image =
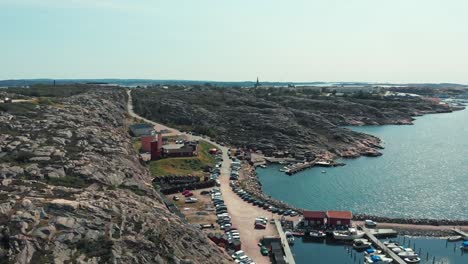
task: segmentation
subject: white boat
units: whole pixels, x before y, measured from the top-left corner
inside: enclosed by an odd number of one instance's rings
[[[372,243],[371,243],[366,239],[354,239],[353,242],[353,248],[358,250],[361,249],[366,249],[371,247]]]
[[[395,248],[399,248],[401,246],[397,243],[388,242],[384,242],[384,246],[385,244],[387,248],[391,249]]]
[[[334,231],[333,233],[333,237],[338,240],[352,240],[362,238],[365,234],[365,233],[354,228],[349,228],[348,230],[344,231]]]
[[[381,250],[377,250],[374,248],[370,248],[368,249],[363,253],[366,255],[376,255],[381,254],[382,251]]]
[[[407,263],[418,263],[422,260],[418,257],[414,257],[412,258],[404,258],[403,260]]]
[[[418,254],[412,251],[403,251],[399,253],[398,252],[398,256],[402,257],[403,258],[411,258],[418,257]]]
[[[291,245],[295,243],[295,239],[292,233],[288,231],[286,231],[285,234],[287,240],[290,245],[291,243]]]
[[[325,238],[326,236],[326,234],[324,232],[320,231],[312,231],[310,232],[309,233],[310,237],[318,239]]]
[[[392,263],[394,259],[388,258],[384,255],[372,255],[370,256],[365,256],[365,263]]]
[[[259,166],[262,168],[267,168],[267,166],[263,164]]]
[[[326,173],[326,171],[324,170],[322,170],[321,173]]]
[[[407,252],[414,252],[411,248],[397,247],[396,248],[392,248],[391,250],[396,253]]]
[[[452,237],[448,237],[447,239],[449,242],[453,242],[462,240],[464,238],[461,236],[450,236]]]

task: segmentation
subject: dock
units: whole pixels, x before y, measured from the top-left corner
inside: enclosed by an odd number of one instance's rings
[[[459,235],[464,237],[465,239],[468,238],[468,233],[465,232],[460,229],[453,228],[452,231],[453,231]]]
[[[362,231],[364,231],[367,237],[371,240],[373,244],[377,245],[382,251],[382,252],[391,257],[394,261],[394,263],[402,264],[406,264],[406,262],[398,256],[398,255],[388,248],[379,240],[377,238],[372,232],[370,229],[363,227],[362,226]]]
[[[287,240],[280,221],[277,219],[275,219],[275,224],[278,232],[281,239],[285,255],[285,259],[286,263],[291,264],[295,264],[295,261]]]
[[[303,170],[313,167],[316,164],[317,160],[313,160],[315,161],[301,163],[297,164],[294,165],[289,168],[286,172],[287,173],[285,174],[292,175]]]
[[[392,229],[369,229],[372,234],[376,237],[396,237],[398,234],[398,232]]]

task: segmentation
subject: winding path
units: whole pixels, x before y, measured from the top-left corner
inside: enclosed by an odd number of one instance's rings
[[[154,125],[156,130],[168,130],[170,135],[183,135],[190,137],[194,140],[203,140],[215,146],[223,152],[223,160],[221,170],[221,175],[219,179],[221,184],[220,188],[234,227],[238,228],[241,238],[242,248],[248,256],[252,258],[256,264],[269,264],[270,262],[269,258],[261,255],[260,250],[258,246],[259,240],[265,236],[277,235],[276,229],[272,224],[268,224],[266,230],[260,230],[254,229],[254,219],[259,216],[271,217],[272,213],[246,202],[240,198],[237,194],[233,192],[229,185],[230,170],[230,166],[232,162],[228,155],[228,148],[220,145],[212,140],[198,136],[194,136],[166,126],[147,119],[140,116],[134,112],[132,103],[131,90],[127,90],[128,98],[127,108],[130,116]]]

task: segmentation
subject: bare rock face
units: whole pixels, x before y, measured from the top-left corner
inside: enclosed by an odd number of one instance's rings
[[[413,120],[412,116],[443,111],[451,111],[451,109],[417,99],[405,100],[389,100],[378,97],[361,98],[357,97],[331,97],[292,91],[278,88],[264,89],[230,88],[196,87],[184,88],[172,87],[168,89],[139,89],[134,91],[132,97],[136,112],[146,118],[168,124],[179,125],[181,129],[188,129],[212,137],[221,142],[240,147],[245,147],[255,150],[260,150],[268,156],[280,152],[287,152],[301,155],[307,152],[324,155],[347,157],[357,157],[362,155],[379,156],[380,140],[373,136],[353,131],[342,126],[355,125],[410,124]]]
[[[0,219],[0,263],[217,263],[229,263],[227,255],[209,241],[205,235],[167,210],[158,192],[153,189],[148,171],[140,165],[127,134],[125,119],[125,91],[116,89],[103,89],[59,99],[55,104],[38,104],[28,108],[33,110],[0,112]]]

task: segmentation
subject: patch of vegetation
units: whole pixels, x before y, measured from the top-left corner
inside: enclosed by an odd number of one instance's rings
[[[33,157],[33,154],[29,152],[19,151],[14,151],[10,153],[7,153],[4,157],[0,157],[0,161],[3,162],[24,163],[27,162],[29,159]]]
[[[91,258],[95,257],[99,257],[99,263],[109,263],[112,257],[112,251],[113,241],[109,239],[104,236],[100,236],[97,240],[86,239],[82,239],[77,242],[76,248],[79,252],[84,254]]]
[[[141,138],[132,138],[132,142],[133,148],[136,150],[134,151],[140,152],[140,151],[142,147]]]
[[[204,141],[200,141],[199,145],[198,156],[194,157],[168,158],[150,162],[149,167],[151,174],[155,177],[160,177],[170,175],[178,175],[182,176],[187,175],[201,176],[205,175],[207,168],[215,166],[215,158],[209,153],[209,149],[214,148],[214,146]]]
[[[146,194],[146,192],[140,189],[136,186],[132,186],[120,185],[119,188],[124,189],[130,190],[131,191],[136,194],[140,196],[145,196]]]
[[[86,92],[93,88],[93,86],[81,84],[67,85],[60,85],[56,86],[43,84],[35,85],[28,88],[7,88],[7,92],[15,93],[27,96],[36,97],[66,97]]]
[[[83,188],[87,186],[87,184],[85,180],[79,177],[74,176],[70,176],[66,175],[68,176],[57,178],[51,178],[47,177],[46,180],[47,183],[52,185],[68,187],[77,188]]]
[[[54,261],[54,257],[52,252],[36,251],[35,251],[32,258],[30,263],[33,264],[42,264],[53,263]]]
[[[0,104],[0,111],[9,113],[13,115],[23,115],[32,112],[36,111],[35,108],[36,108],[36,104],[32,102],[21,102],[17,103]]]

